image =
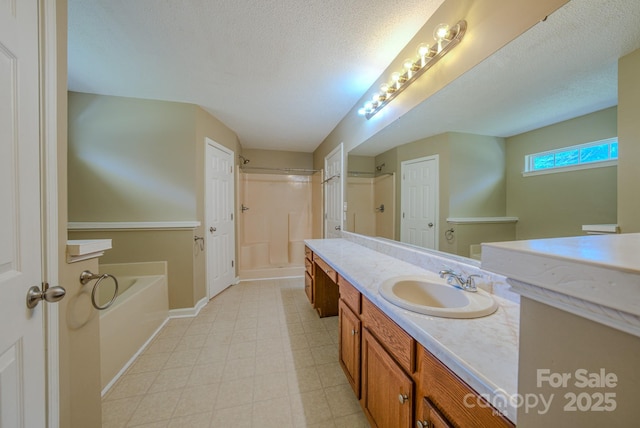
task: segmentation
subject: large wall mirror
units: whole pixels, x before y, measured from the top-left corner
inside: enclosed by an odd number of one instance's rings
[[[348,153],[347,214],[346,229],[352,232],[388,238],[468,257],[479,258],[479,243],[484,242],[583,235],[583,225],[617,224],[617,168],[613,162],[604,167],[535,175],[523,175],[525,155],[617,137],[618,59],[640,48],[639,3],[634,0],[612,0],[601,8],[586,0],[573,0],[396,121]],[[428,204],[435,204],[436,213],[433,220],[411,225],[411,221],[424,215]]]

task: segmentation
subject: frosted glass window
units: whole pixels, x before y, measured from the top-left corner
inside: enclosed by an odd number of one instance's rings
[[[536,153],[525,156],[525,166],[524,175],[531,174],[564,171],[601,166],[615,165],[618,158],[618,143],[617,138],[614,138],[605,140],[567,147],[551,151]]]

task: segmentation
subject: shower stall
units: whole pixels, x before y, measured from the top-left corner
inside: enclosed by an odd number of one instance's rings
[[[241,280],[246,279],[271,278],[303,275],[304,271],[304,240],[321,236],[316,229],[319,223],[317,215],[321,217],[321,171],[307,169],[250,167],[242,165],[240,169],[238,180],[239,184],[239,275]]]
[[[347,211],[346,226],[347,230],[360,234],[395,239],[395,173],[377,173],[349,171],[347,181]]]

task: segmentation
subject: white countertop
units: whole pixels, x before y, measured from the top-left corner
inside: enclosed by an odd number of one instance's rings
[[[378,292],[379,285],[387,279],[401,275],[418,275],[426,273],[426,269],[365,247],[345,239],[305,240],[308,246],[371,301],[476,391],[499,405],[499,410],[504,411],[510,420],[516,422],[516,409],[508,403],[508,399],[517,393],[519,305],[509,300],[494,296],[499,305],[498,311],[489,316],[475,319],[450,319],[433,317],[407,311],[388,302]],[[507,407],[501,407],[506,401]]]
[[[640,337],[640,234],[598,235],[482,244],[482,268],[508,277],[513,289],[524,296]]]
[[[529,255],[542,255],[546,258],[573,262],[633,273],[640,274],[640,233],[622,234],[598,235],[558,238],[540,239],[483,244],[483,248],[497,248]]]

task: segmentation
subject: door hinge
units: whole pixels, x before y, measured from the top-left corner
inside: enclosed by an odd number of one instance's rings
[[[234,260],[231,260],[231,267],[234,267]]]
[[[230,166],[230,173],[233,173],[233,166]]]
[[[402,216],[402,218],[405,218],[405,214],[403,211]]]
[[[230,220],[233,220],[233,213],[231,213],[230,216]]]

